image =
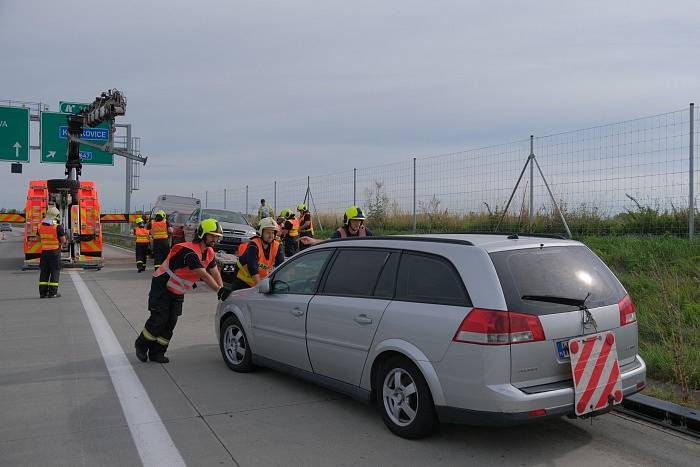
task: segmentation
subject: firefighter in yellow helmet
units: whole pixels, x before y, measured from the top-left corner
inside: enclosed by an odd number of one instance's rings
[[[168,224],[167,216],[164,210],[160,210],[155,213],[154,219],[149,222],[148,227],[152,241],[151,245],[154,259],[154,269],[157,269],[162,263],[168,255],[170,248],[170,242],[169,238],[173,230],[169,223]]]
[[[271,218],[263,218],[260,222],[257,235],[250,239],[246,245],[239,249],[240,254],[234,269],[234,278],[232,282],[232,291],[255,286],[270,273],[272,269],[283,263],[284,255],[279,241],[275,239],[278,227],[276,221]]]
[[[176,244],[170,251],[166,258],[154,273],[148,299],[148,306],[150,316],[135,343],[136,357],[143,362],[149,360],[160,363],[168,363],[169,359],[165,355],[179,316],[182,314],[182,307],[185,293],[190,292],[196,287],[198,281],[203,281],[220,297],[224,291],[222,279],[216,262],[213,247],[223,235],[222,226],[214,219],[205,219],[200,223],[193,241]]]
[[[299,251],[299,240],[300,230],[299,232],[300,223],[298,219],[296,219],[295,214],[291,209],[283,209],[280,214],[284,218],[280,225],[280,235],[283,240],[285,258],[291,257]]]
[[[333,239],[345,238],[368,237],[374,235],[372,231],[364,225],[366,217],[361,209],[356,206],[352,206],[345,210],[343,221],[343,225],[336,230],[331,237]],[[308,246],[314,245],[320,242],[318,239],[304,239],[303,237],[300,241]]]
[[[62,246],[66,241],[66,235],[64,229],[58,222],[60,218],[60,212],[56,207],[52,205],[47,210],[44,218],[38,226],[38,232],[41,244],[39,288],[40,298],[51,298],[60,297],[58,290],[61,265],[61,259],[60,255]]]
[[[138,217],[135,221],[135,226],[131,234],[135,236],[135,251],[137,271],[142,272],[146,269],[147,253],[150,241],[150,232],[146,227],[145,221],[142,217]]]
[[[305,204],[302,203],[297,206],[297,210],[299,213],[299,224],[300,240],[305,237],[308,238],[314,238],[314,231],[312,215]],[[299,248],[303,250],[306,244],[302,243]]]

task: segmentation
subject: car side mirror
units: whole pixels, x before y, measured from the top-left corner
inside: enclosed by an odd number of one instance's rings
[[[270,280],[269,278],[265,278],[257,285],[259,293],[265,294],[269,294],[271,291],[271,287]]]

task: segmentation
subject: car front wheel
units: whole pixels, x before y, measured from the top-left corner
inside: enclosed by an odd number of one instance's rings
[[[253,369],[252,360],[252,353],[243,327],[235,316],[228,316],[222,324],[220,335],[220,348],[225,364],[232,370],[238,372],[249,372]]]
[[[391,357],[383,363],[377,374],[375,385],[377,389],[377,402],[385,424],[394,434],[407,439],[418,439],[429,435],[436,429],[438,422],[432,397],[427,382],[416,365],[405,357]]]

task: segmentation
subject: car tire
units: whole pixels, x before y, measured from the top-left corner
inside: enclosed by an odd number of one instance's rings
[[[247,336],[242,326],[237,318],[233,315],[228,317],[222,322],[219,341],[221,353],[224,361],[231,370],[238,372],[249,372],[253,370],[252,359],[252,353]]]
[[[375,387],[377,396],[377,404],[385,424],[394,434],[407,439],[418,439],[428,436],[435,431],[438,425],[438,421],[431,392],[425,379],[416,365],[407,358],[399,356],[389,358],[382,363],[376,375]]]

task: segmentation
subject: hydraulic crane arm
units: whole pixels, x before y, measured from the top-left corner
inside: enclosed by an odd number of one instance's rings
[[[113,124],[116,117],[125,115],[126,107],[126,97],[119,91],[115,89],[101,94],[94,102],[77,114],[68,116],[68,134],[69,144],[66,165],[66,174],[70,180],[78,180],[81,174],[82,166],[79,154],[80,144],[117,155],[146,164],[148,158],[114,147],[111,134],[107,144],[101,145],[79,139],[84,127],[94,127],[107,120]]]

